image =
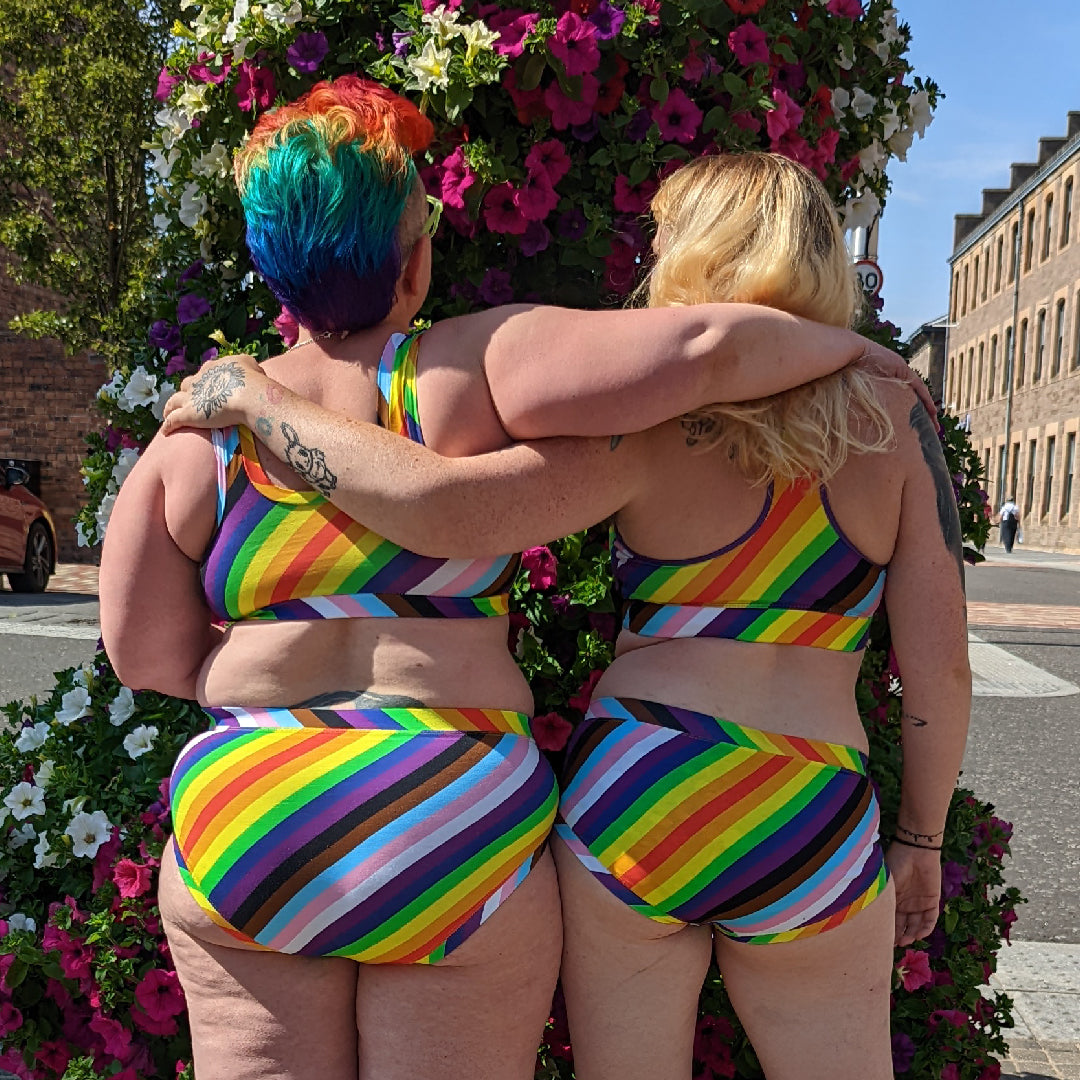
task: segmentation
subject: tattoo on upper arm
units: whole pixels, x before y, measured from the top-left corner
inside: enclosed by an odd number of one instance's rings
[[[929,722],[916,715],[907,711],[902,711],[902,719],[909,719],[914,727],[927,727]]]
[[[923,458],[930,471],[935,486],[937,512],[943,540],[956,560],[962,587],[964,583],[963,545],[958,511],[951,478],[933,421],[921,402],[916,402],[909,414],[909,424],[918,437]]]
[[[327,466],[323,452],[319,449],[302,445],[296,431],[289,424],[282,422],[279,427],[286,441],[285,460],[291,468],[321,494],[328,497],[337,485],[337,477]]]
[[[681,418],[680,424],[686,433],[686,446],[692,447],[712,433],[717,428],[717,419],[707,416],[692,416]]]
[[[616,450],[624,437],[623,435],[611,435],[609,450],[612,451]]]
[[[244,373],[238,362],[228,361],[212,368],[195,379],[192,388],[192,405],[208,419],[216,412],[223,408],[235,390],[245,385]]]
[[[255,426],[257,431],[264,439],[268,439],[272,433],[272,425],[269,419],[263,416],[257,418]]]

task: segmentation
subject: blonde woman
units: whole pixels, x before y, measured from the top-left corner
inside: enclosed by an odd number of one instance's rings
[[[564,915],[563,978],[579,1080],[688,1080],[699,991],[712,952],[769,1080],[890,1079],[889,1002],[892,948],[928,935],[939,913],[941,837],[963,750],[970,701],[959,524],[948,474],[930,417],[904,385],[850,369],[765,400],[705,408],[621,440],[553,440],[450,461],[371,426],[335,421],[262,382],[245,391],[247,421],[290,426],[323,449],[339,480],[334,500],[390,537],[432,554],[478,556],[533,544],[614,514],[612,564],[627,609],[616,655],[568,749],[555,847]],[[859,300],[843,238],[826,192],[807,170],[777,155],[747,154],[696,160],[665,181],[654,200],[657,259],[647,287],[653,308],[733,301],[771,306],[840,327],[849,325]],[[897,835],[883,852],[876,797],[866,773],[866,741],[852,694],[871,616],[884,599],[905,687],[903,792]],[[198,419],[182,394],[167,419],[168,429]]]

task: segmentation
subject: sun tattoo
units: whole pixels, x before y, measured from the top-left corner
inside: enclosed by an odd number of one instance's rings
[[[196,378],[192,388],[192,404],[207,420],[215,413],[224,408],[233,392],[245,385],[244,373],[241,367],[235,361],[228,361],[212,368]]]

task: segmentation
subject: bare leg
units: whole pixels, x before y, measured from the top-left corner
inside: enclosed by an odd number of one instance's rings
[[[358,965],[348,959],[289,956],[246,948],[215,925],[193,899],[181,881],[170,843],[163,858],[158,899],[170,949],[187,998],[196,1074],[203,1080],[357,1080],[357,1041],[353,1006]]]
[[[844,924],[812,938],[773,945],[747,945],[716,935],[716,955],[731,1001],[754,1046],[768,1080],[838,1080],[857,1077],[861,1080],[892,1080],[889,1017],[889,993],[892,974],[895,894],[891,880],[885,891],[863,911]]]
[[[360,967],[355,1006],[357,1026],[360,1032],[360,1078],[372,1080],[532,1080],[536,1054],[550,1010],[559,966],[561,931],[558,884],[550,854],[545,854],[518,888],[469,939],[437,965],[368,965]]]
[[[711,934],[710,927],[658,923],[632,910],[606,890],[558,839],[553,840],[563,902],[565,938],[562,974],[577,1080],[689,1080],[692,1072],[692,1053],[699,995],[709,963]]]

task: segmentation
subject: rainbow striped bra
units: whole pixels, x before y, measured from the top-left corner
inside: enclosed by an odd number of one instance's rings
[[[865,646],[872,616],[882,600],[886,569],[869,561],[844,536],[832,513],[825,487],[802,481],[775,490],[771,483],[759,518],[741,538],[709,555],[683,560],[657,560],[636,553],[612,530],[612,567],[625,603],[624,627],[643,636],[666,638],[703,636],[776,644],[793,644],[854,653]]]
[[[478,617],[506,615],[509,604],[509,590],[520,561],[517,553],[489,559],[446,559],[425,557],[402,548],[355,521],[314,490],[294,490],[272,485],[260,465],[252,432],[240,427],[212,432],[218,475],[217,525],[201,567],[204,595],[213,614],[221,620],[298,620],[359,617]],[[416,406],[415,365],[418,335],[394,335],[385,347],[379,366],[380,424],[422,444]]]

